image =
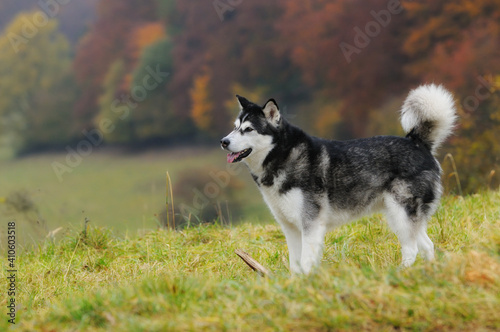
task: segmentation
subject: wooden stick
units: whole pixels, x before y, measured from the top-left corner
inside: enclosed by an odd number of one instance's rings
[[[265,276],[269,277],[271,274],[271,272],[254,259],[247,253],[240,249],[236,249],[235,252],[251,269],[255,271],[260,275],[264,277]]]

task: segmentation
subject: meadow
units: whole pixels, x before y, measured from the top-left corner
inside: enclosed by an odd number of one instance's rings
[[[500,327],[500,277],[500,192],[486,192],[466,197],[447,196],[429,226],[429,234],[436,246],[436,260],[430,263],[418,258],[414,266],[399,270],[400,253],[396,238],[377,215],[337,229],[327,236],[325,252],[321,267],[309,276],[290,276],[287,267],[287,251],[284,237],[276,224],[260,225],[245,223],[232,227],[215,224],[204,224],[178,231],[159,229],[146,232],[139,236],[119,235],[104,227],[91,226],[87,229],[73,229],[58,241],[46,240],[33,249],[23,251],[17,258],[18,267],[17,320],[15,327],[18,331],[305,331],[497,331]],[[270,277],[261,277],[246,266],[233,252],[238,248],[243,249],[273,272]],[[3,314],[0,330],[12,328]],[[7,288],[6,279],[1,278],[0,289]],[[4,309],[6,302],[3,290],[1,304]]]
[[[176,148],[135,153],[125,153],[115,150],[96,151],[82,158],[81,163],[67,172],[61,173],[61,182],[53,168],[53,163],[67,164],[66,160],[67,154],[46,154],[34,155],[18,159],[8,159],[0,160],[0,218],[10,220],[17,220],[24,230],[19,240],[23,245],[34,244],[37,239],[45,237],[52,230],[63,227],[64,232],[80,227],[87,218],[93,226],[110,228],[116,233],[121,234],[148,231],[159,227],[159,213],[165,209],[166,199],[166,172],[168,171],[173,185],[183,177],[198,176],[202,175],[203,180],[195,183],[187,183],[184,194],[191,203],[195,195],[193,189],[204,191],[204,185],[211,180],[208,174],[212,170],[217,172],[226,170],[226,155],[220,149],[198,147],[194,148]],[[235,194],[240,201],[245,201],[243,213],[252,217],[246,219],[269,222],[270,216],[250,176],[243,165],[238,165],[240,173],[229,180],[242,186]],[[31,202],[36,210],[20,213],[6,209],[5,200],[17,193]],[[237,223],[242,218],[226,218],[226,222]],[[221,201],[226,188],[219,188]],[[6,230],[0,229],[0,236]]]

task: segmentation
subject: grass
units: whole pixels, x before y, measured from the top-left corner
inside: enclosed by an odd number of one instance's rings
[[[403,270],[397,269],[400,259],[398,241],[377,216],[341,227],[327,236],[325,254],[321,267],[310,276],[289,277],[285,239],[278,226],[244,224],[230,228],[217,225],[203,225],[178,232],[158,230],[133,238],[115,235],[106,228],[91,227],[85,236],[76,230],[57,243],[47,241],[34,250],[27,250],[19,256],[17,331],[210,331],[325,331],[330,330],[349,331],[483,331],[500,329],[500,277],[500,192],[486,192],[468,197],[444,197],[442,206],[429,224],[429,233],[436,246],[437,260],[431,263],[418,259],[414,266]],[[235,248],[242,248],[273,272],[271,278],[262,278],[250,270],[234,253]],[[5,316],[0,321],[0,331],[9,328]],[[1,278],[0,289],[6,289],[6,278]],[[2,299],[1,306],[5,308],[6,300]]]
[[[134,235],[139,230],[150,230],[158,227],[158,215],[165,206],[166,171],[168,171],[174,184],[181,173],[188,170],[199,173],[201,169],[225,170],[226,164],[225,154],[219,150],[199,148],[180,148],[150,151],[134,154],[123,154],[107,151],[97,151],[83,158],[82,162],[69,173],[63,173],[61,183],[52,168],[52,162],[66,163],[66,154],[45,154],[10,160],[0,160],[0,218],[8,220],[17,219],[20,224],[22,217],[2,214],[1,199],[17,191],[22,191],[27,193],[39,210],[39,214],[30,218],[36,220],[42,219],[46,221],[46,226],[36,232],[30,230],[30,235],[34,238],[44,237],[48,232],[59,227],[69,229],[80,226],[87,217],[93,225],[106,227],[124,235],[127,231]],[[258,212],[254,219],[271,219],[250,176],[241,164],[242,170],[238,179],[244,179],[245,188],[240,190],[247,207]],[[23,228],[28,229],[30,224],[26,224]],[[28,236],[28,242],[32,242]]]

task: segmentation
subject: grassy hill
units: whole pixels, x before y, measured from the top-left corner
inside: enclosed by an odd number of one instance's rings
[[[320,269],[308,277],[290,277],[287,268],[287,251],[284,237],[277,225],[258,225],[244,224],[231,228],[214,225],[204,225],[180,231],[155,230],[140,237],[129,238],[115,235],[105,228],[91,228],[85,233],[75,231],[56,243],[47,241],[34,250],[26,250],[17,257],[18,270],[17,317],[16,329],[23,331],[163,331],[167,330],[316,331],[330,330],[375,331],[411,330],[416,331],[483,331],[500,329],[500,277],[500,193],[489,192],[468,197],[447,197],[429,226],[430,237],[435,243],[437,260],[429,264],[419,258],[413,267],[403,270],[398,269],[400,254],[396,239],[377,215],[340,228],[327,236],[324,259]],[[235,248],[242,248],[273,272],[271,278],[262,278],[248,268],[234,253]],[[10,327],[4,315],[0,322],[0,331]],[[7,289],[6,278],[1,278],[1,290]],[[6,299],[3,290],[1,304],[5,311]]]

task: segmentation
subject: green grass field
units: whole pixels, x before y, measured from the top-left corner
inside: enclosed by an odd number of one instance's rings
[[[107,228],[91,227],[85,236],[76,229],[55,244],[48,240],[33,250],[26,250],[18,256],[17,304],[17,331],[297,331],[500,331],[500,211],[500,192],[488,192],[467,197],[444,197],[442,205],[430,223],[429,234],[436,246],[436,261],[431,263],[418,259],[414,266],[404,270],[397,269],[400,259],[398,241],[377,215],[340,228],[327,236],[324,258],[320,269],[308,277],[290,277],[287,268],[287,252],[284,236],[276,225],[241,224],[234,227],[204,225],[179,231],[157,230],[135,237],[112,234]],[[241,248],[274,272],[271,278],[262,278],[248,268],[234,253],[235,248]],[[6,278],[2,278],[0,284],[2,291],[1,306],[6,312]],[[4,313],[0,322],[0,330],[8,329],[7,317]]]
[[[79,166],[72,168],[71,172],[64,173],[60,182],[51,164],[57,162],[65,164],[66,154],[45,154],[10,160],[0,160],[0,218],[10,220],[17,220],[29,235],[22,243],[33,243],[33,239],[42,238],[50,231],[59,227],[67,229],[80,228],[86,218],[90,219],[92,225],[109,227],[115,232],[123,234],[127,232],[134,234],[139,230],[149,230],[158,228],[158,214],[165,208],[166,186],[166,172],[168,171],[174,184],[183,172],[191,172],[195,175],[213,170],[226,170],[226,155],[219,149],[181,148],[165,150],[156,150],[134,154],[122,154],[115,151],[95,152],[84,158]],[[243,188],[237,192],[246,203],[244,213],[252,220],[270,221],[270,216],[250,176],[243,165],[239,165]],[[8,213],[2,209],[2,199],[18,191],[25,193],[34,203],[39,210],[38,215],[30,214],[27,219],[23,215]],[[45,221],[47,227],[34,227],[24,219]],[[198,189],[202,191],[204,183],[200,183]]]

